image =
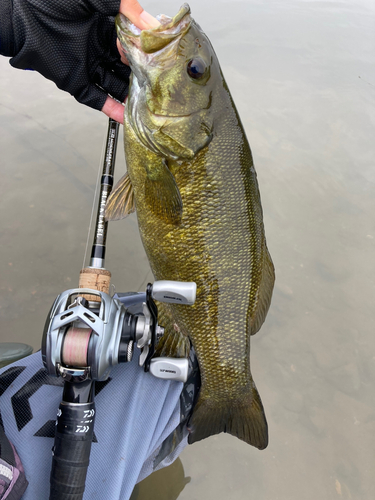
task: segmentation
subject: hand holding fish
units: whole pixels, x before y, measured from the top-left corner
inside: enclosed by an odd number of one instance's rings
[[[160,25],[159,21],[143,9],[137,0],[121,0],[120,9],[120,13],[124,14],[133,24],[142,30],[156,27]],[[121,123],[123,123],[124,110],[122,105],[115,100],[108,96],[102,110],[103,113]],[[122,63],[129,65],[121,47],[119,40],[117,38],[117,47],[120,54]]]
[[[119,11],[127,16],[140,30],[156,26],[160,23],[144,10],[136,0],[85,0],[78,2],[74,0],[51,0],[47,2],[43,0],[6,0],[0,3],[0,54],[11,57],[10,64],[16,68],[34,70],[55,83],[59,88],[68,92],[75,97],[78,102],[102,111],[107,115],[122,123],[124,109],[121,103],[125,100],[128,90],[130,68],[124,65],[125,60],[117,50],[114,18]]]

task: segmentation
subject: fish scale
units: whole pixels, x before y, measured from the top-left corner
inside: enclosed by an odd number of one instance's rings
[[[159,303],[159,323],[166,328],[158,349],[160,355],[187,356],[190,339],[195,349],[200,367],[202,386],[189,425],[191,443],[221,432],[227,432],[263,450],[268,444],[268,431],[262,404],[250,372],[250,336],[258,331],[265,318],[270,303],[274,280],[273,265],[266,246],[260,197],[250,149],[240,120],[211,44],[190,15],[190,9],[185,4],[169,26],[176,21],[176,34],[180,28],[180,40],[174,37],[175,63],[164,66],[162,42],[171,58],[171,47],[168,41],[160,41],[163,26],[147,32],[147,45],[153,47],[152,37],[158,38],[154,44],[158,49],[150,66],[142,65],[141,43],[131,43],[139,34],[132,33],[130,23],[123,17],[117,21],[119,38],[125,48],[136,80],[138,74],[142,75],[143,83],[132,82],[125,110],[124,141],[129,181],[125,188],[133,190],[140,233],[155,280],[195,281],[197,285],[196,303],[190,307]],[[194,56],[209,66],[209,75],[200,83],[186,76],[186,61],[195,61]],[[108,219],[121,205],[120,188],[116,188],[108,204]],[[145,95],[152,95],[152,113],[149,107]],[[181,117],[176,120],[176,110],[181,108]],[[197,103],[207,103],[200,110]]]

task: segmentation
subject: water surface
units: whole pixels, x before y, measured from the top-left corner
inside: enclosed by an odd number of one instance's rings
[[[251,363],[253,375],[265,406],[270,432],[270,445],[262,453],[229,435],[215,436],[187,448],[180,457],[181,461],[140,485],[134,495],[140,500],[192,500],[205,498],[219,500],[292,500],[341,499],[372,500],[374,491],[375,409],[374,393],[375,371],[374,301],[375,208],[374,128],[375,116],[375,5],[372,0],[322,1],[191,1],[192,14],[212,41],[249,138],[260,183],[268,245],[276,267],[277,280],[273,300],[266,323],[252,341]],[[0,161],[1,165],[0,202],[0,340],[27,342],[38,350],[46,314],[57,293],[76,285],[83,259],[93,196],[107,123],[105,116],[83,107],[36,73],[13,70],[4,58],[0,58]],[[130,216],[126,221],[110,224],[107,260],[117,291],[142,290],[152,278],[137,231],[136,217]],[[156,2],[148,0],[142,3],[151,13],[175,14],[181,4],[167,0]],[[121,146],[116,167],[118,177],[126,169]]]

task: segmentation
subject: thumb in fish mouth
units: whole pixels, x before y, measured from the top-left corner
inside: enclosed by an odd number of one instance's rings
[[[143,7],[139,4],[137,0],[121,0],[119,12],[126,16],[135,26],[142,30],[152,29],[160,26],[160,22],[153,16],[143,9]]]
[[[160,26],[160,22],[156,18],[146,11],[140,5],[137,0],[121,0],[119,12],[124,15],[138,28],[142,30],[147,30],[155,28]],[[124,64],[129,65],[129,63],[127,59],[123,49],[118,39],[117,39],[116,43],[121,59]]]
[[[116,17],[116,26],[119,40],[126,34],[132,34],[139,38],[142,51],[149,54],[156,52],[168,45],[175,39],[181,35],[182,31],[187,31],[191,21],[190,14],[190,6],[185,2],[173,18],[163,15],[158,16],[161,22],[140,7],[136,0],[133,2],[138,5],[135,12],[125,6],[124,10],[120,9],[120,13]],[[117,45],[122,61],[128,65],[128,59],[126,55],[126,49],[122,46],[121,42],[117,41]],[[121,0],[126,4],[127,0]],[[139,8],[143,10],[139,14]]]

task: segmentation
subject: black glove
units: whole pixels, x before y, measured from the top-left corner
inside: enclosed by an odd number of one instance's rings
[[[59,88],[72,94],[78,101],[95,109],[101,110],[109,94],[123,103],[128,91],[130,68],[122,63],[116,45],[116,35],[114,19],[119,10],[120,0],[1,0],[0,13],[0,53],[12,57],[10,64],[17,68],[35,70],[54,82]]]

